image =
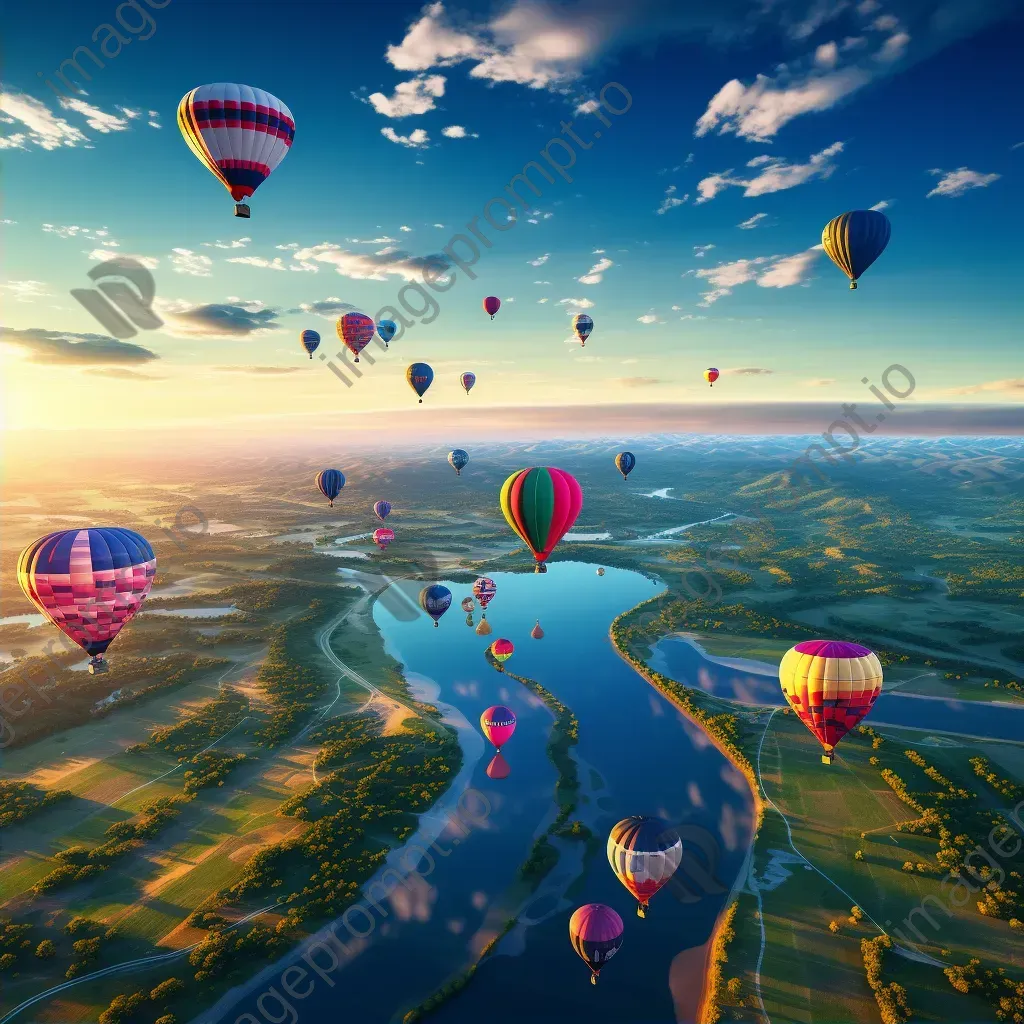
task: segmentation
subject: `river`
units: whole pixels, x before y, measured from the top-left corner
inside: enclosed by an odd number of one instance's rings
[[[516,649],[507,669],[540,682],[573,710],[579,721],[578,755],[586,799],[577,812],[602,841],[597,855],[583,868],[583,843],[555,840],[564,855],[522,916],[531,922],[508,933],[465,990],[429,1018],[441,1024],[507,1024],[527,1020],[547,1024],[581,1018],[608,1024],[660,1024],[690,1018],[703,982],[701,951],[747,854],[752,824],[752,803],[745,781],[703,734],[618,657],[607,635],[614,616],[659,592],[661,587],[637,573],[610,568],[599,578],[594,565],[559,561],[545,574],[493,574],[498,590],[486,614],[494,633],[478,637],[459,607],[470,585],[449,583],[454,602],[437,629],[425,615],[404,615],[393,601],[375,603],[374,617],[390,653],[399,660],[418,695],[435,701],[459,729],[467,764],[443,805],[452,807],[464,783],[481,793],[490,809],[456,846],[450,831],[440,837],[432,869],[424,860],[408,888],[398,886],[378,903],[385,913],[353,959],[334,975],[335,987],[321,983],[298,1008],[304,1020],[389,1024],[464,967],[509,915],[503,898],[536,838],[553,819],[555,770],[545,752],[552,716],[523,686],[490,668],[483,656],[488,643],[499,636],[512,640]],[[637,918],[633,899],[611,872],[603,848],[609,827],[622,816],[657,813],[683,829],[688,848],[678,888],[661,891],[644,921]],[[624,944],[595,987],[567,939],[571,910],[585,902],[606,902],[618,910],[625,923]],[[503,750],[512,772],[506,780],[492,782],[484,772],[491,755],[476,730],[481,711],[495,702],[509,705],[519,718],[516,733]],[[258,986],[243,986],[204,1020],[231,1022],[246,1012],[261,1020],[255,999],[275,981],[266,976]],[[529,637],[537,618],[546,633],[542,640]],[[436,813],[420,823],[433,836]],[[294,954],[274,965],[275,980]]]

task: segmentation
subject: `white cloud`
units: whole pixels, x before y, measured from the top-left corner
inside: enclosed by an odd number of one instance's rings
[[[893,201],[889,200],[883,200],[868,208],[871,210],[876,211],[883,211],[891,206]]]
[[[43,282],[27,279],[12,279],[0,284],[0,289],[10,292],[15,300],[19,302],[30,302],[37,298],[50,295]]]
[[[684,204],[689,198],[688,193],[679,198],[676,194],[677,189],[675,185],[670,185],[666,190],[665,197],[656,212],[657,214],[662,215],[671,209]]]
[[[446,226],[445,225],[440,223],[434,223],[432,227],[442,229]]]
[[[442,135],[449,138],[479,138],[478,133],[468,133],[465,127],[460,125],[452,125],[442,129]]]
[[[299,243],[295,242],[274,246],[278,249],[286,251],[295,250],[299,249],[300,247]]]
[[[394,243],[398,240],[389,236],[380,236],[373,239],[361,240],[357,238],[347,238],[346,241],[353,244],[364,244],[373,245]],[[299,249],[298,244],[293,247]]]
[[[538,304],[544,304],[548,302],[550,300],[546,297],[537,300]]]
[[[247,236],[237,240],[232,240],[225,242],[218,240],[213,243],[200,243],[205,247],[213,247],[221,249],[234,249],[245,248],[252,239]],[[298,248],[298,243],[293,243],[288,246],[276,246],[280,249],[293,248]]]
[[[538,267],[544,265],[550,258],[551,253],[545,253],[534,260],[528,261],[531,266]]]
[[[762,168],[753,178],[734,178],[732,169],[711,175],[698,183],[699,198],[695,202],[700,204],[711,200],[726,187],[733,186],[744,188],[744,197],[755,197],[789,189],[818,178],[824,179],[830,177],[836,168],[833,158],[844,150],[843,142],[836,142],[820,152],[810,156],[807,163],[790,165],[783,157],[760,156],[748,162],[749,167]]]
[[[762,212],[755,214],[746,220],[741,222],[737,225],[740,229],[749,230],[758,227],[761,222],[766,219],[768,215]]]
[[[815,52],[814,61],[818,67],[831,69],[835,66],[838,60],[838,45],[833,41],[828,43],[818,46]]]
[[[911,38],[906,32],[897,32],[885,41],[881,49],[876,55],[876,59],[883,62],[893,62],[899,60],[904,54]]]
[[[150,110],[147,112],[149,119],[146,124],[157,129],[163,128],[159,121],[160,116],[160,112],[155,110]]]
[[[410,26],[403,41],[397,46],[389,46],[386,52],[386,60],[398,70],[421,71],[438,66],[451,66],[471,58],[480,59],[484,52],[483,44],[473,35],[455,30],[448,22],[442,3],[434,3],[426,7],[421,18]]]
[[[102,262],[118,258],[134,259],[147,269],[151,270],[156,269],[159,264],[159,259],[155,257],[150,257],[137,254],[133,254],[114,251],[101,248],[96,248],[87,253],[87,258],[95,261]]]
[[[113,132],[130,130],[130,117],[121,117],[106,112],[95,106],[77,98],[69,98],[60,100],[62,108],[72,110],[85,117],[88,127],[103,134]]]
[[[682,307],[678,305],[674,305],[671,307],[672,311],[681,311]]]
[[[941,178],[934,189],[927,193],[927,197],[936,196],[958,197],[962,195],[971,189],[986,187],[1000,178],[1000,174],[996,173],[986,174],[962,167],[955,171],[944,171],[940,169],[933,169],[927,172]]]
[[[558,305],[567,305],[581,309],[586,309],[593,308],[596,303],[586,298],[565,298],[558,301]]]
[[[409,136],[403,136],[399,134],[389,125],[381,129],[381,134],[391,141],[410,148],[426,148],[429,143],[429,137],[427,133],[424,129],[420,128],[413,130]]]
[[[756,282],[760,287],[783,288],[803,283],[823,246],[818,245],[807,251],[789,256],[772,256],[738,260],[721,264],[711,268],[703,268],[696,271],[696,276],[708,282],[712,287],[708,292],[702,293],[702,301],[697,304],[705,309],[719,299],[732,293],[733,289],[742,284]]]
[[[693,245],[693,250],[695,258],[703,258],[708,251],[717,247],[713,244],[708,244],[704,245]]]
[[[288,271],[289,265],[284,262],[281,257],[276,257],[272,260],[268,260],[262,257],[254,256],[228,258],[225,262],[246,265],[258,268],[282,271]]]
[[[637,321],[643,324],[652,324],[658,322],[657,315],[650,313],[637,317]]]
[[[212,276],[210,269],[213,261],[208,257],[184,248],[173,248],[170,260],[175,272],[191,276],[206,277]]]
[[[405,225],[401,225],[399,231],[408,233],[414,230],[411,226]]]
[[[593,249],[592,254],[597,255],[602,255],[607,251],[602,248],[598,248],[594,250]]]
[[[897,28],[899,24],[898,19],[894,16],[890,14],[884,14],[875,19],[870,27],[881,32],[890,32]]]
[[[22,124],[26,130],[0,138],[0,149],[10,148],[29,149],[27,143],[31,143],[45,150],[52,150],[62,146],[73,147],[86,144],[89,138],[80,130],[54,114],[46,104],[24,93],[7,90],[0,92],[0,110],[6,117]]]
[[[368,96],[367,100],[378,113],[390,118],[402,118],[425,113],[436,108],[435,99],[444,95],[446,78],[440,75],[420,75],[413,79],[396,85],[394,95],[390,98],[379,92]]]
[[[120,246],[119,242],[110,237],[109,229],[105,227],[95,229],[78,225],[58,225],[42,223],[42,232],[54,234],[63,239],[74,238],[81,238],[93,241],[99,242],[103,245],[115,248]]]
[[[757,284],[761,287],[782,288],[789,287],[803,283],[822,249],[820,244],[803,252],[778,259],[772,264],[770,268],[758,277]]]
[[[537,280],[533,282],[536,285],[551,285],[551,281],[541,280]]]
[[[614,265],[612,261],[605,256],[593,265],[587,273],[577,278],[577,282],[587,285],[592,285],[600,283],[602,281],[604,273]]]
[[[578,115],[590,114],[596,112],[600,107],[599,101],[595,99],[591,99],[580,103],[576,108],[574,112]]]
[[[421,279],[423,271],[428,266],[438,268],[449,263],[443,255],[419,257],[395,248],[388,248],[372,254],[351,252],[331,243],[322,244],[295,252],[294,257],[297,261],[312,263],[326,263],[334,266],[337,273],[355,280],[385,281],[391,276],[400,277],[409,282]]]

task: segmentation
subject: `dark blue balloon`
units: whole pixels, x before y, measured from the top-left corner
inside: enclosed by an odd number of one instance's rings
[[[435,627],[439,624],[438,620],[448,609],[452,602],[452,595],[450,590],[441,584],[433,584],[423,589],[419,596],[419,602],[422,609],[434,619]]]
[[[334,469],[329,469],[319,472],[316,478],[316,483],[320,491],[328,498],[331,505],[345,484],[345,476],[341,471]]]
[[[427,363],[417,362],[410,365],[407,369],[407,381],[417,394],[422,404],[422,397],[430,386],[434,376],[432,368]]]
[[[625,451],[618,454],[615,459],[615,463],[625,480],[636,465],[636,458],[631,452]]]
[[[377,325],[377,332],[387,346],[394,337],[398,329],[398,325],[394,321],[388,320],[382,320]]]

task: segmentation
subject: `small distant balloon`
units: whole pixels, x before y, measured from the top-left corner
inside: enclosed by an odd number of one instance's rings
[[[891,234],[891,225],[885,214],[875,210],[855,210],[843,214],[827,223],[822,233],[822,245],[827,255],[850,280],[850,290],[857,290],[859,277],[867,270],[886,248]]]
[[[500,307],[501,303],[499,298],[492,296],[488,296],[483,301],[483,307],[485,311],[493,321],[495,315]]]
[[[456,449],[449,452],[448,457],[449,464],[455,469],[457,475],[461,476],[461,470],[467,465],[470,460],[467,452],[461,449]]]
[[[475,603],[473,598],[468,596],[462,600],[461,605],[462,610],[468,613],[472,613],[475,608]]]
[[[615,465],[625,480],[636,465],[636,458],[630,451],[624,451],[615,456]]]
[[[310,360],[312,360],[312,355],[319,346],[321,339],[319,333],[315,331],[307,329],[302,331],[300,335],[300,341],[302,346],[309,355]]]
[[[544,638],[545,634],[538,620],[537,620],[535,625],[531,631],[531,638],[538,639]]]
[[[345,484],[345,476],[341,471],[334,469],[327,469],[318,473],[315,481],[318,488],[324,496],[328,498],[330,506],[333,507],[333,502]]]
[[[594,322],[591,316],[584,313],[574,315],[572,322],[572,328],[581,342],[581,346],[585,347],[585,343],[594,329]]]
[[[490,602],[496,594],[497,588],[495,581],[487,577],[480,577],[474,583],[472,588],[474,596],[485,613]]]
[[[359,354],[369,343],[372,339],[376,326],[372,318],[361,313],[355,312],[347,312],[337,322],[337,332],[340,339],[355,354],[355,362],[359,363]]]
[[[384,342],[387,349],[391,340],[393,339],[398,329],[398,325],[393,320],[382,320],[376,324],[377,333]]]
[[[720,377],[720,372],[717,368],[711,367],[704,371],[704,379],[709,382],[709,386],[713,386],[713,383]]]
[[[378,546],[381,551],[385,551],[390,543],[395,539],[395,534],[392,529],[385,527],[383,528],[377,528],[373,533],[373,540]]]
[[[462,373],[460,378],[461,384],[468,396],[476,381],[476,377],[475,373],[467,371],[467,372]]]
[[[432,368],[427,363],[417,362],[412,364],[407,368],[406,375],[407,381],[419,397],[419,403],[422,404],[423,396],[431,384],[434,376]]]
[[[512,737],[516,726],[516,716],[507,706],[497,705],[489,708],[482,713],[480,720],[481,729],[486,737],[495,747],[500,754],[501,747]]]
[[[492,633],[492,629],[486,618],[482,618],[475,631],[477,635],[489,635]]]
[[[487,776],[493,780],[502,780],[507,778],[510,773],[510,765],[501,753],[497,753],[488,765],[486,769]]]
[[[595,573],[599,576],[604,576],[605,574],[605,570],[603,567],[599,567]]]
[[[379,520],[384,521],[390,513],[392,509],[392,506],[390,502],[386,500],[378,500],[373,507],[373,511],[375,515]]]
[[[622,946],[624,926],[621,917],[609,906],[594,903],[582,906],[573,913],[569,923],[569,933],[572,946],[591,970],[591,983],[596,984],[601,970]]]
[[[419,596],[420,607],[434,620],[435,627],[439,627],[439,620],[450,607],[452,599],[451,591],[445,586],[438,584],[433,584],[422,589]]]
[[[504,638],[499,638],[492,642],[489,648],[491,655],[498,664],[499,671],[504,672],[504,663],[511,657],[514,652],[514,646],[511,641]]]

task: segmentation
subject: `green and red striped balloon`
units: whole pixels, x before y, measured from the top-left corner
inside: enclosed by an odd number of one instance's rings
[[[574,477],[560,469],[549,467],[535,467],[514,472],[503,484],[500,494],[501,508],[509,525],[532,552],[539,572],[545,571],[543,564],[561,539],[573,526],[582,508],[582,490]]]

